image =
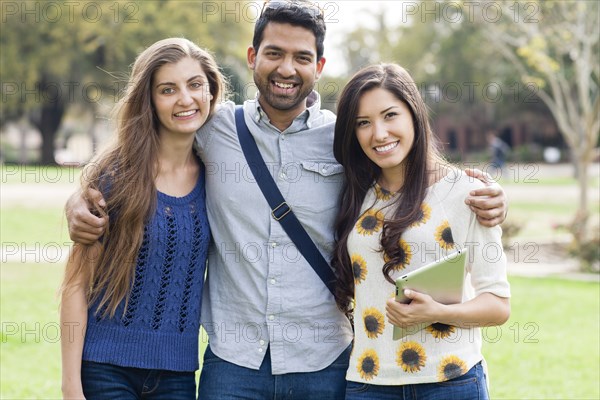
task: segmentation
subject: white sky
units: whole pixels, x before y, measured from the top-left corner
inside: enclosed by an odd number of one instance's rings
[[[364,0],[360,1],[350,0],[339,0],[331,1],[320,0],[316,2],[323,8],[327,27],[327,31],[325,43],[325,56],[327,60],[325,68],[325,73],[329,75],[338,76],[347,74],[345,62],[341,49],[343,45],[343,39],[347,34],[355,29],[359,26],[372,26],[376,23],[368,11],[377,11],[383,8],[390,11],[387,15],[388,19],[387,22],[391,24],[394,19],[399,19],[399,7],[403,1],[376,1]]]

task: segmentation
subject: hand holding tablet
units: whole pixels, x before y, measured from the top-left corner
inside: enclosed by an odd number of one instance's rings
[[[404,290],[408,289],[427,294],[436,301],[443,304],[453,304],[462,303],[463,287],[465,272],[465,264],[467,257],[467,249],[465,248],[407,274],[402,276],[396,280],[396,301],[407,304],[411,301],[404,296]],[[393,339],[397,340],[409,334],[421,330],[414,327],[402,328],[394,325]]]

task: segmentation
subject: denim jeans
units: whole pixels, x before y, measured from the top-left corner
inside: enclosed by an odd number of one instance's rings
[[[270,351],[267,352],[259,370],[255,370],[239,366],[228,362],[218,357],[211,351],[209,346],[206,350],[200,378],[198,398],[202,400],[239,400],[243,399],[252,400],[305,400],[309,399],[328,400],[343,400],[345,396],[345,376],[348,366],[351,347],[350,345],[331,365],[321,371],[302,373],[292,373],[280,375],[272,375],[271,369]]]
[[[135,399],[154,400],[164,399],[173,400],[195,400],[196,391],[195,372],[180,372],[161,370],[154,370],[122,367],[109,364],[92,362],[83,360],[81,375],[84,393],[86,400],[112,400],[116,399],[123,400]]]
[[[346,390],[346,400],[414,400],[489,400],[486,379],[481,363],[478,363],[465,374],[449,381],[434,383],[418,384],[414,384],[399,386],[391,386],[373,385],[355,382],[348,382]]]

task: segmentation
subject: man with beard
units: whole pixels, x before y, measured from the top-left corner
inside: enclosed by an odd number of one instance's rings
[[[333,296],[275,218],[250,169],[237,136],[234,104],[227,101],[197,133],[198,152],[206,167],[207,207],[213,238],[209,255],[209,268],[202,306],[202,323],[209,337],[200,379],[199,399],[343,399],[345,395],[345,376],[349,360],[352,329],[348,319],[336,306]],[[299,0],[266,2],[255,27],[253,42],[247,53],[247,60],[259,92],[255,99],[243,104],[244,119],[279,190],[321,253],[329,260],[333,248],[334,238],[333,227],[343,180],[342,168],[334,158],[332,149],[335,114],[320,108],[320,97],[313,89],[324,67],[323,48],[325,24],[322,10],[312,3]],[[81,197],[74,197],[67,208],[72,239],[81,243],[98,238],[105,221],[90,215]],[[498,185],[492,185],[482,190],[471,202],[484,224],[494,225],[502,221],[505,212],[504,195]]]

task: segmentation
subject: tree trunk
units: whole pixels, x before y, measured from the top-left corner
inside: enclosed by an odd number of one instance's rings
[[[572,226],[572,232],[575,242],[576,247],[580,248],[587,238],[587,225],[589,217],[588,204],[588,169],[591,159],[587,154],[580,154],[580,157],[576,160],[578,173],[578,179],[579,197],[578,208]]]
[[[54,157],[55,145],[54,140],[62,119],[65,110],[64,104],[58,101],[53,103],[47,104],[42,107],[41,119],[41,123],[38,128],[42,136],[41,163],[43,165],[48,165],[57,164]]]
[[[42,138],[41,158],[39,162],[43,165],[52,165],[56,164],[54,156],[55,147],[54,140],[64,114],[66,106],[65,98],[60,93],[51,92],[52,87],[47,84],[49,80],[47,76],[43,76],[39,84],[39,90],[43,103],[40,109],[40,113],[38,118],[31,118],[31,122],[37,127],[41,134]]]
[[[571,148],[569,149],[570,155],[570,160],[573,167],[573,178],[577,180],[579,180],[580,172],[580,159],[579,153],[577,149]]]

